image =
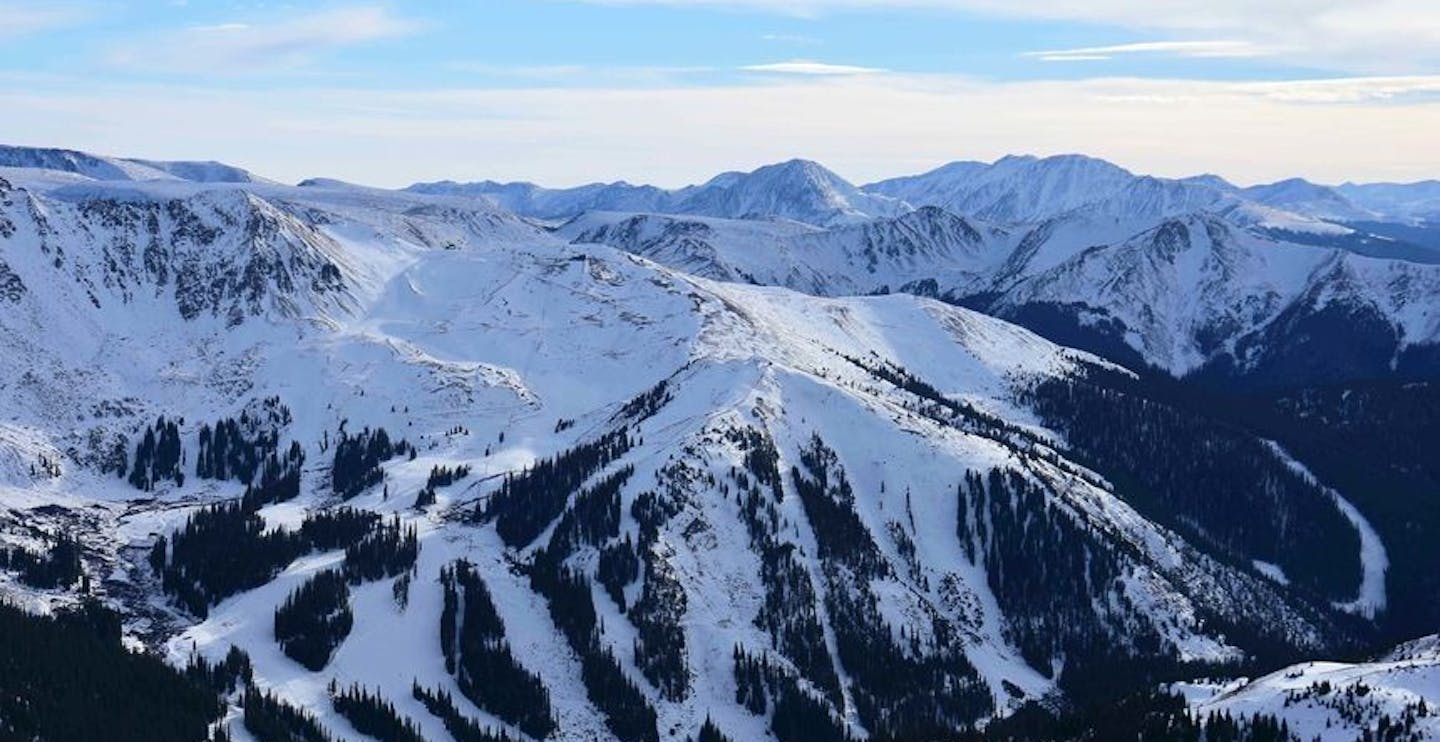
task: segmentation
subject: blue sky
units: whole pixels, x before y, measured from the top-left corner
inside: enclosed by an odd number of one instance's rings
[[[1320,180],[1440,177],[1440,103],[1440,4],[1425,0],[1095,0],[1089,2],[973,0],[462,0],[384,4],[360,2],[263,3],[156,0],[123,4],[0,0],[0,140],[150,157],[226,159],[285,180],[323,174],[389,186],[431,178],[526,178],[560,185],[616,177],[675,185],[789,156],[815,157],[857,181],[925,169],[953,159],[992,159],[1009,152],[1083,151],[1144,171],[1170,175],[1214,170],[1243,182],[1303,174]]]

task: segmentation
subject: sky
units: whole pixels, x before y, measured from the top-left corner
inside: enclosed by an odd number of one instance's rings
[[[796,156],[817,160],[857,183],[927,170],[950,161],[1076,152],[1102,157],[1139,172],[1171,177],[1212,172],[1244,184],[1301,176],[1323,182],[1440,179],[1440,0],[413,0],[389,3],[346,0],[304,2],[0,0],[0,143],[58,147],[150,159],[216,159],[283,181],[325,176],[389,188],[427,180],[527,180],[555,186],[621,179],[674,187]]]

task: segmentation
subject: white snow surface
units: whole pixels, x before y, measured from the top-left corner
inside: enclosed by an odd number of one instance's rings
[[[1348,741],[1376,731],[1383,714],[1393,722],[1403,719],[1408,713],[1415,715],[1414,730],[1419,739],[1440,739],[1440,715],[1433,710],[1440,695],[1440,637],[1432,635],[1407,643],[1372,661],[1355,663],[1309,662],[1297,664],[1260,678],[1175,684],[1174,688],[1187,698],[1193,714],[1227,713],[1237,718],[1260,714],[1272,715],[1284,720],[1299,740]],[[1423,702],[1428,712],[1422,715],[1417,710]]]

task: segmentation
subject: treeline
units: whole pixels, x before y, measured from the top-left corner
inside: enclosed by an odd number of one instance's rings
[[[873,364],[846,354],[846,360],[876,377],[918,398],[920,403],[913,406],[916,411],[938,421],[954,425],[969,432],[1000,442],[1012,444],[1022,441],[1034,441],[1033,434],[996,416],[978,409],[969,403],[947,397],[932,385],[897,364],[877,358]]]
[[[505,629],[486,584],[470,563],[462,560],[441,570],[443,600],[439,634],[446,668],[456,679],[461,692],[478,707],[513,725],[532,737],[543,739],[551,735],[556,726],[548,690],[537,676],[524,668],[515,658],[505,637]]]
[[[623,427],[603,435],[597,440],[581,444],[547,459],[543,459],[519,474],[506,476],[499,490],[477,508],[476,515],[483,521],[495,520],[498,533],[509,547],[523,547],[529,545],[562,513],[570,495],[590,476],[628,451],[632,444],[627,431]]]
[[[628,401],[616,414],[611,420],[626,420],[630,424],[635,425],[651,417],[673,398],[669,389],[668,380],[662,380],[654,386]]]
[[[335,448],[331,474],[332,491],[343,500],[351,499],[368,489],[381,483],[384,477],[380,464],[392,458],[407,454],[413,459],[416,454],[414,447],[404,440],[393,441],[383,427],[372,431],[367,427],[357,434],[352,436],[342,429]]]
[[[16,572],[18,578],[23,584],[39,589],[69,588],[84,577],[81,554],[82,550],[79,542],[67,534],[62,534],[43,552],[36,552],[21,546],[0,547],[0,569]]]

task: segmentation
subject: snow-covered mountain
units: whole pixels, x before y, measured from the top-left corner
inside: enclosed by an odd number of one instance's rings
[[[930,206],[900,218],[822,231],[680,217],[593,214],[574,220],[557,232],[573,241],[609,244],[688,271],[723,279],[778,285],[825,296],[907,291],[979,308],[1126,363],[1156,366],[1178,376],[1195,373],[1244,377],[1269,385],[1406,374],[1421,375],[1436,367],[1440,320],[1433,298],[1440,289],[1440,268],[1418,248],[1396,255],[1397,245],[1343,227],[1248,205],[1221,212],[1195,211],[1160,220],[1078,212],[1033,226],[999,228]]]
[[[331,683],[377,691],[428,738],[446,739],[448,725],[413,689],[444,690],[462,717],[525,739],[687,739],[709,719],[731,739],[840,739],[845,736],[933,737],[1101,683],[1245,663],[1262,654],[1325,656],[1359,645],[1385,613],[1384,548],[1368,541],[1366,519],[1270,443],[1153,400],[1132,374],[999,319],[913,295],[829,298],[696,276],[657,259],[727,279],[847,265],[893,280],[903,275],[997,275],[1020,254],[1041,265],[1035,238],[933,208],[826,231],[788,221],[588,215],[551,234],[483,200],[344,186],[64,180],[39,171],[0,182],[0,513],[4,541],[39,550],[61,533],[80,538],[92,590],[127,610],[129,632],[181,661],[245,650],[257,686],[310,711],[336,737],[359,737],[329,698]],[[1218,222],[1178,220],[1107,249],[1007,275],[1017,298],[1122,262],[1137,281],[1091,291],[1104,300],[1132,300],[1176,277],[1201,276],[1213,302],[1229,302],[1265,280],[1265,260],[1302,260]],[[791,207],[845,221],[875,205],[837,187],[820,203],[785,190],[824,191],[825,179],[802,164],[713,184],[717,212]],[[322,598],[317,575],[334,568],[350,576],[333,623],[278,643],[281,619]],[[1324,305],[1340,288],[1384,279],[1331,256],[1315,270],[1342,276],[1307,301]],[[33,606],[74,600],[64,589],[37,590],[5,572],[3,590]],[[765,261],[702,254],[715,236],[758,242]],[[348,518],[344,506],[384,516],[347,540],[315,520]],[[1173,447],[1171,458],[1131,457],[1143,438]],[[366,570],[366,555],[389,548],[400,565]],[[417,552],[395,545],[412,528]]]
[[[683,213],[730,218],[782,218],[823,226],[855,223],[875,218],[895,217],[909,211],[910,207],[902,201],[885,196],[867,193],[815,162],[799,159],[762,167],[750,173],[724,173],[688,192],[677,208]]]
[[[1377,218],[1379,215],[1359,207],[1334,188],[1315,184],[1300,178],[1292,178],[1273,183],[1254,186],[1239,190],[1239,195],[1253,202],[1309,216],[1335,221],[1355,221]]]
[[[1345,183],[1335,189],[1351,202],[1373,213],[1394,221],[1440,223],[1440,181],[1429,180],[1413,183]]]
[[[86,178],[105,181],[139,181],[175,179],[203,183],[256,183],[264,180],[243,169],[217,162],[161,161],[107,157],[72,150],[0,145],[0,168],[40,169],[75,174]]]
[[[570,218],[591,211],[666,213],[741,219],[786,219],[816,226],[852,224],[870,219],[897,216],[910,210],[908,205],[882,195],[867,193],[815,162],[798,159],[763,167],[749,173],[725,172],[702,184],[671,191],[625,183],[595,184],[566,189],[547,189],[526,183],[501,184],[488,181],[464,184],[445,182],[415,184],[406,190],[419,193],[487,197],[518,214],[544,219]]]
[[[735,220],[692,216],[591,212],[560,226],[555,233],[572,242],[611,245],[696,275],[722,280],[782,286],[810,293],[831,296],[886,293],[892,288],[944,285],[948,287],[977,280],[1007,255],[1017,239],[1015,233],[929,206],[900,216],[825,230],[786,220]]]
[[[1212,187],[1192,182],[1139,176],[1104,160],[1078,155],[1065,155],[1042,158],[1027,156],[1007,156],[991,164],[958,161],[924,174],[882,181],[863,186],[866,191],[887,195],[918,206],[929,205],[999,223],[1036,223],[1082,210],[1089,216],[1117,216],[1123,218],[1156,218],[1219,205],[1227,200],[1226,194]]]
[[[622,182],[586,185],[568,189],[547,189],[531,183],[498,183],[491,181],[468,183],[441,181],[411,185],[407,190],[423,194],[488,198],[498,205],[514,213],[541,219],[564,219],[589,211],[668,212],[676,199],[673,193],[651,186],[637,186]]]

